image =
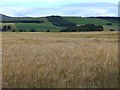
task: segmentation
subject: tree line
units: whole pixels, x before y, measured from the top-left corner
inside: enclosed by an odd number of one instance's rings
[[[94,31],[103,31],[104,30],[103,26],[96,25],[92,24],[84,24],[86,25],[76,26],[70,27],[62,29],[60,32],[81,32]]]
[[[11,26],[9,25],[4,25],[1,29],[0,27],[0,31],[5,32],[39,32],[35,29],[33,29],[33,28],[28,31],[24,29],[20,29],[18,30],[17,28],[17,30]],[[48,30],[47,28],[46,32],[50,32],[49,28]]]
[[[35,20],[12,20],[8,21],[2,21],[2,23],[43,23],[45,21]]]

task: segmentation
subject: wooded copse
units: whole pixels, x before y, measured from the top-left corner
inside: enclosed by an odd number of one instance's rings
[[[76,26],[76,24],[69,21],[60,16],[49,16],[47,17],[50,22],[52,22],[53,25],[58,26],[68,27],[72,26]]]
[[[60,32],[79,32],[92,31],[103,31],[104,27],[103,29],[103,26],[91,24],[84,24],[86,25],[76,26],[70,27],[62,29]]]

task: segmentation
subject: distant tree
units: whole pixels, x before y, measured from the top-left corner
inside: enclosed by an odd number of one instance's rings
[[[76,26],[65,28],[64,28],[59,32],[82,32],[95,31],[103,31],[104,27],[103,29],[103,26],[97,26],[93,24],[85,24],[87,25]]]
[[[2,31],[7,31],[7,26],[3,26]]]
[[[26,32],[26,30],[19,30],[19,32]]]
[[[109,26],[113,24],[111,22],[107,22],[109,23],[106,23],[106,25],[110,25]]]
[[[103,31],[104,30],[103,26],[96,26],[96,30],[99,31]]]
[[[10,25],[8,26],[3,26],[2,31],[10,31],[12,28]]]
[[[31,29],[30,32],[36,32],[36,30],[35,29]]]
[[[114,29],[110,29],[110,31],[116,31]]]
[[[12,29],[11,26],[7,26],[7,30],[11,30]]]
[[[96,25],[92,24],[87,24],[83,26],[85,27],[87,31],[96,31]]]
[[[12,30],[12,32],[16,32],[16,30]]]
[[[0,29],[0,33],[2,31],[1,27]]]
[[[50,32],[49,28],[46,32]]]

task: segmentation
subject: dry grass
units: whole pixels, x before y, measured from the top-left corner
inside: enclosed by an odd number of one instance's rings
[[[3,60],[3,87],[6,88],[12,87],[21,88],[27,88],[25,87],[34,88],[87,88],[85,87],[92,88],[111,88],[118,87],[118,53],[117,34],[116,32],[110,33],[104,32],[106,33],[3,33],[2,45],[3,51],[2,50]]]

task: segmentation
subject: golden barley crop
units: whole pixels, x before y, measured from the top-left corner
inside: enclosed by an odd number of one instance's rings
[[[93,32],[77,33],[43,33],[9,33],[7,32],[2,34],[2,82],[3,88],[57,88],[113,88],[118,87],[118,43],[117,32],[99,32],[91,33]]]

